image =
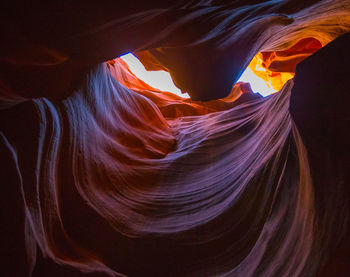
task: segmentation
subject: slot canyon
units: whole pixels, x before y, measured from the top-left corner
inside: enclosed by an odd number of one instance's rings
[[[214,276],[245,277],[350,277],[350,0],[238,0],[140,1],[86,0],[33,2],[15,1],[1,4],[0,87],[0,163],[1,257],[0,276],[67,277],[127,276],[132,277],[210,277]],[[139,63],[146,75],[157,72],[159,81],[171,83],[164,88],[144,79],[133,70],[133,61]],[[267,91],[257,85],[260,81]]]

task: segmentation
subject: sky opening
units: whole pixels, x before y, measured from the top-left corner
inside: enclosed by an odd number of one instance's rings
[[[189,98],[189,95],[186,93],[182,94],[180,89],[176,87],[169,73],[165,71],[147,71],[141,62],[131,53],[126,54],[120,57],[120,58],[127,63],[129,67],[131,72],[140,79],[149,85],[157,89],[173,93],[184,98]],[[276,92],[270,83],[257,76],[253,71],[249,65],[239,79],[238,82],[244,82],[249,83],[254,93],[258,93],[265,97]]]

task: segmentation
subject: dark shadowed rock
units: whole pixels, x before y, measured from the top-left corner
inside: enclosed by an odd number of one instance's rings
[[[350,84],[349,80],[350,72],[350,32],[338,38],[299,64],[296,71],[295,84],[292,91],[290,106],[290,112],[300,132],[307,149],[310,162],[312,177],[314,182],[316,204],[320,210],[325,210],[329,200],[342,192],[339,201],[345,201],[346,205],[341,207],[341,213],[338,218],[332,218],[335,225],[347,215],[349,211],[350,189],[350,160],[349,156],[350,144],[350,111],[349,107],[350,99]],[[325,264],[319,271],[317,276],[323,277],[340,276],[350,276],[350,265],[348,260],[350,256],[350,231],[345,234],[339,234],[339,240]],[[317,230],[321,233],[326,230]],[[345,224],[349,225],[348,219]]]

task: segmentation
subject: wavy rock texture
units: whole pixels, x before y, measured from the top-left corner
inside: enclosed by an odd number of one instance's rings
[[[252,94],[249,87],[242,83],[233,84],[258,51],[265,54],[266,67],[273,71],[293,72],[298,62],[350,29],[350,6],[348,1],[236,1],[229,3],[222,1],[193,1],[188,4],[143,6],[118,10],[115,15],[105,7],[99,16],[90,18],[94,6],[87,3],[79,17],[63,5],[48,18],[37,14],[25,17],[32,25],[15,27],[15,38],[10,36],[9,44],[19,42],[18,30],[28,30],[22,45],[2,54],[0,102],[0,134],[2,195],[1,204],[5,226],[1,234],[3,249],[2,267],[8,276],[235,276],[315,276],[346,232],[348,205],[341,179],[327,179],[326,189],[320,189],[313,183],[307,150],[289,111],[290,98],[295,80],[289,80],[277,94],[264,98]],[[168,69],[178,86],[192,93],[192,100],[156,90],[137,79],[120,59],[97,65],[128,51],[143,51],[143,63]],[[47,32],[53,21],[57,23],[54,35]],[[41,38],[35,31],[36,27],[44,34]],[[29,45],[37,51],[25,52]],[[220,99],[203,102],[193,100]],[[325,159],[325,166],[333,161]]]

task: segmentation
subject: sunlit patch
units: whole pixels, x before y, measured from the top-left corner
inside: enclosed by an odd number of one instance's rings
[[[278,73],[265,69],[262,65],[262,61],[258,53],[254,58],[238,80],[238,82],[245,82],[250,83],[253,92],[261,94],[263,96],[267,96],[280,90],[286,81],[293,77],[293,74],[289,73]],[[131,72],[137,77],[152,87],[164,91],[173,93],[184,98],[190,98],[187,93],[182,94],[180,89],[176,87],[169,73],[165,71],[147,71],[141,62],[132,53],[128,53],[120,58],[127,63]]]
[[[294,77],[294,73],[284,72],[274,72],[267,69],[263,67],[262,53],[258,53],[252,60],[238,81],[245,82],[249,82],[253,91],[262,95],[267,96],[276,92],[282,89],[283,85],[290,79]]]
[[[184,98],[189,98],[189,95],[186,93],[181,93],[180,89],[176,87],[171,77],[169,72],[163,71],[162,70],[158,71],[147,71],[141,62],[131,53],[126,54],[120,57],[120,58],[127,63],[131,72],[137,77],[152,87],[160,90],[170,92],[175,94]]]
[[[259,77],[254,73],[250,67],[251,66],[248,66],[239,79],[238,82],[244,82],[249,83],[253,92],[261,94],[263,96],[267,96],[272,94],[276,92],[276,90],[269,85],[265,80]]]

